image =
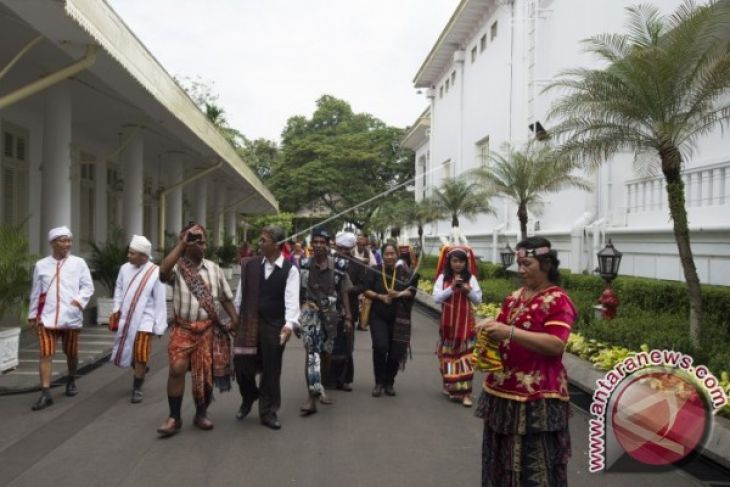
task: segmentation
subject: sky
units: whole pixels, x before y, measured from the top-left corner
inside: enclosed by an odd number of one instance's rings
[[[295,115],[312,116],[316,101],[323,94],[333,95],[350,103],[355,112],[368,112],[390,125],[404,127],[412,124],[428,104],[424,94],[417,94],[412,80],[458,4],[458,0],[107,0],[110,4],[169,73],[180,78],[202,78],[219,96],[219,103],[226,111],[229,124],[251,139],[262,137],[278,141],[288,118]]]

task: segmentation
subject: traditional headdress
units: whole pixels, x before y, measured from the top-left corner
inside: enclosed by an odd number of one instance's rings
[[[444,245],[441,250],[436,269],[436,278],[443,273],[449,258],[456,253],[460,253],[466,256],[469,267],[469,272],[476,277],[478,274],[478,269],[473,251],[470,246],[460,245]]]

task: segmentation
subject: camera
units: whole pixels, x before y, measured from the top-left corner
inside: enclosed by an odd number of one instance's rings
[[[188,233],[186,239],[187,242],[193,242],[197,241],[201,239],[201,235],[197,234]]]
[[[455,289],[456,288],[462,288],[463,286],[463,282],[459,281],[454,284]]]

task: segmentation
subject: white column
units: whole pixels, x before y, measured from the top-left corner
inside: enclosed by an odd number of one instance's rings
[[[214,210],[215,217],[214,222],[215,227],[214,240],[216,246],[221,246],[223,242],[224,226],[224,216],[222,211],[225,206],[226,200],[226,192],[225,187],[219,187],[216,188],[216,202]]]
[[[127,144],[121,155],[121,167],[124,183],[123,198],[123,227],[128,241],[134,233],[139,235],[143,234],[144,178],[144,144],[142,134],[137,130],[127,142],[128,133],[123,136]]]
[[[77,236],[76,243],[76,252],[82,249],[86,250],[87,243],[82,241],[85,237],[81,237],[81,199],[80,150],[72,145],[71,150],[70,182],[71,190],[71,217],[70,228],[74,235]]]
[[[156,199],[159,188],[159,173],[156,167],[151,173],[151,183],[153,198],[153,202],[151,206],[150,225],[150,235],[147,236],[152,244],[152,248],[156,249],[160,248],[159,230],[159,200]]]
[[[44,123],[44,134],[41,191],[42,202],[41,207],[42,214],[41,221],[41,241],[45,243],[48,230],[61,225],[71,225],[72,212],[71,207],[71,153],[70,148],[72,133],[71,129],[72,121],[71,101],[67,83],[63,82],[47,90]]]
[[[207,198],[208,194],[207,189],[207,179],[204,178],[197,181],[195,186],[195,212],[194,217],[196,222],[207,228]]]
[[[183,199],[182,188],[178,188],[167,194],[166,203],[166,232],[177,235],[183,227]],[[172,155],[167,161],[168,180],[166,187],[183,181],[184,169],[183,164],[178,155]]]
[[[229,210],[226,214],[226,236],[231,237],[235,240],[237,232],[237,211],[233,210]]]
[[[99,159],[95,161],[94,172],[94,181],[95,189],[94,193],[95,199],[95,208],[94,237],[97,242],[102,242],[106,241],[108,233],[108,215],[107,200],[108,196],[107,175],[107,161]]]

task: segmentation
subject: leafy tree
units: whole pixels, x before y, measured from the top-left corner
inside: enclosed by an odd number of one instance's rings
[[[439,188],[434,190],[431,202],[436,213],[442,218],[450,217],[452,227],[460,227],[460,217],[472,218],[480,214],[493,214],[494,210],[490,203],[491,194],[486,191],[476,182],[470,182],[463,178],[447,178]]]
[[[543,194],[557,192],[565,188],[574,187],[586,190],[590,189],[590,183],[583,178],[570,174],[575,168],[575,164],[570,158],[561,158],[549,145],[532,143],[523,150],[518,150],[507,144],[503,151],[504,155],[497,153],[491,154],[492,165],[474,170],[473,174],[485,184],[486,188],[515,202],[518,206],[517,215],[520,222],[521,238],[526,239],[527,233],[528,211],[529,207],[541,204]]]
[[[402,187],[414,176],[413,152],[398,146],[404,130],[388,126],[370,114],[354,113],[347,102],[325,94],[317,102],[317,108],[310,118],[299,116],[290,117],[282,134],[281,157],[275,165],[270,178],[270,186],[285,211],[296,212],[304,208],[315,208],[322,206],[334,214],[343,213],[344,220],[361,229],[367,226],[379,207],[396,193],[406,190]]]
[[[685,3],[669,16],[662,15],[656,7],[645,5],[629,8],[628,33],[599,35],[586,40],[587,51],[598,55],[607,65],[602,69],[579,68],[567,71],[547,89],[562,88],[569,91],[552,106],[551,117],[562,119],[553,130],[566,140],[562,148],[564,154],[577,157],[589,164],[599,164],[617,152],[627,150],[635,153],[637,164],[660,169],[665,181],[673,227],[690,300],[690,338],[694,347],[699,348],[702,316],[702,299],[700,285],[691,247],[681,170],[700,137],[718,126],[726,126],[730,118],[730,52],[728,48],[728,24],[727,1],[698,7],[691,3]]]
[[[287,235],[292,231],[293,225],[293,220],[295,216],[293,213],[281,212],[276,214],[260,215],[253,217],[250,222],[251,226],[248,232],[249,238],[257,239],[259,236],[262,229],[267,226],[272,225],[280,226]]]

